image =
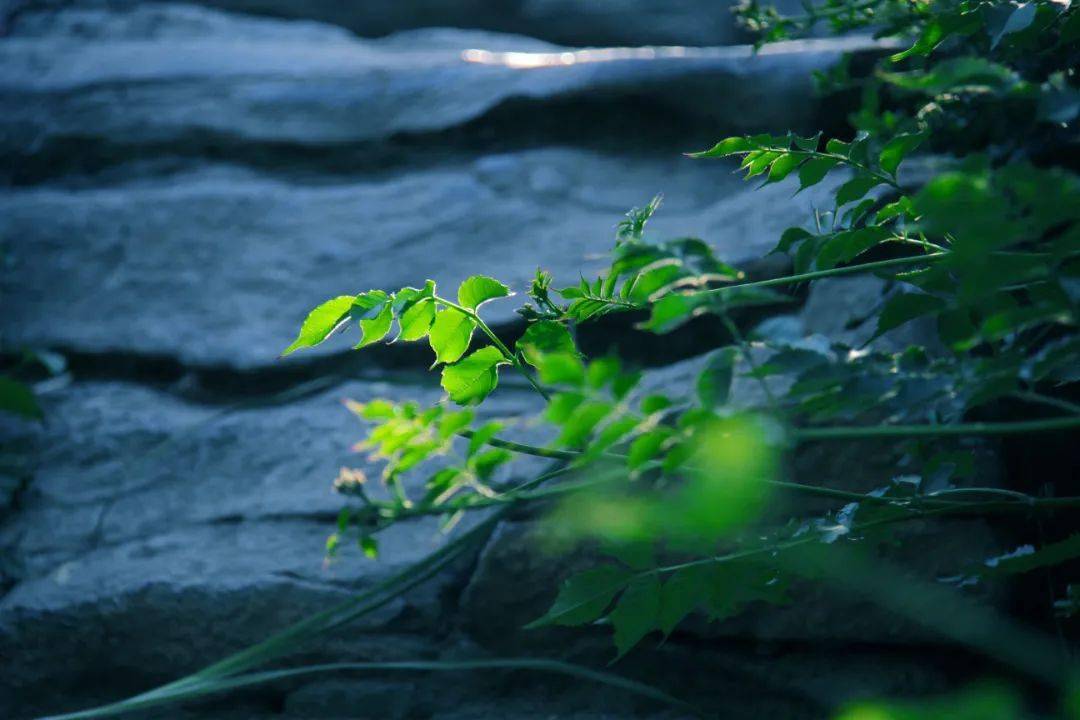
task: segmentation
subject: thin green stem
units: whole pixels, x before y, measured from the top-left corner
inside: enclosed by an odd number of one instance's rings
[[[1041,404],[1063,410],[1071,413],[1080,415],[1080,405],[1063,399],[1044,395],[1039,393],[1028,391],[1018,391],[1011,394],[1017,398],[1029,402]]]
[[[757,373],[757,367],[746,341],[736,324],[732,321],[726,310],[722,310],[719,317],[732,337],[741,355],[762,389],[766,399],[773,412],[779,414],[779,404],[768,383],[767,378]]]
[[[513,670],[528,670],[555,673],[608,685],[698,714],[696,708],[654,687],[615,675],[572,664],[541,658],[494,658],[477,660],[419,660],[376,662],[348,662],[310,665],[235,676],[218,680],[209,680],[161,694],[151,698],[141,697],[78,712],[50,717],[42,720],[85,720],[91,718],[111,717],[165,704],[189,700],[220,692],[271,682],[322,673],[407,671],[416,672],[459,672]]]
[[[730,285],[703,291],[709,294],[718,294],[737,289],[774,287],[801,283],[825,278],[871,272],[882,269],[939,261],[949,256],[950,252],[936,252],[928,254],[901,258],[896,258],[849,266],[809,272],[781,277]]]
[[[1080,417],[1063,417],[1040,420],[1009,422],[983,422],[942,425],[923,424],[915,425],[891,425],[858,427],[846,426],[815,428],[798,428],[791,431],[793,439],[798,442],[884,438],[926,438],[960,436],[997,436],[1058,431],[1080,427]]]
[[[770,480],[765,483],[774,488],[820,497],[879,505],[913,508],[917,505],[956,509],[971,506],[972,502],[946,499],[936,496],[919,496],[912,498],[891,498],[787,481]],[[973,493],[1007,495],[1012,498],[1009,502],[1010,508],[1042,508],[1046,509],[1080,507],[1080,497],[1042,498],[990,488],[957,489],[956,494]],[[581,452],[569,450],[554,450],[496,438],[490,438],[488,444],[518,453],[540,457],[565,460],[575,460],[581,456]],[[545,490],[533,497],[521,496],[518,499],[537,499],[577,490],[585,485],[566,483]],[[896,426],[902,428],[965,428],[984,429],[988,422],[970,425],[954,426]],[[625,460],[625,455],[608,452],[603,457]],[[872,430],[876,428],[822,428],[822,430]],[[1080,418],[1064,418],[1079,423]],[[463,431],[466,438],[472,434],[468,431]],[[952,491],[942,491],[942,496]],[[995,424],[1000,426],[1017,424]]]

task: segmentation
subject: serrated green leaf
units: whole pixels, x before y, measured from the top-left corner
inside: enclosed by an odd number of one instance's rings
[[[400,339],[411,341],[419,340],[427,335],[434,321],[436,312],[436,305],[433,299],[429,297],[422,297],[407,308],[399,318],[400,330]]]
[[[658,625],[665,637],[669,635],[681,621],[701,604],[703,596],[708,592],[708,583],[707,570],[702,566],[691,566],[676,571],[665,581],[661,589]]]
[[[784,231],[778,244],[772,252],[788,253],[792,247],[808,238],[814,237],[812,233],[802,228],[796,227],[791,227]]]
[[[357,296],[338,296],[323,303],[312,310],[304,321],[296,339],[283,351],[282,355],[288,355],[300,348],[317,346],[324,341],[327,337],[347,316]]]
[[[350,311],[350,316],[357,320],[361,331],[361,339],[353,349],[360,349],[383,339],[389,332],[393,319],[393,314],[390,298],[385,292],[376,290],[358,295]]]
[[[456,361],[468,350],[476,324],[473,318],[453,308],[448,308],[441,311],[436,315],[429,334],[429,342],[436,356],[435,363],[451,363]]]
[[[544,616],[524,627],[531,629],[551,625],[573,626],[586,624],[599,618],[611,603],[617,593],[625,587],[633,575],[624,569],[613,565],[605,565],[585,571],[571,577],[564,582],[552,606]]]
[[[756,148],[757,144],[753,142],[750,138],[740,137],[729,137],[717,143],[710,149],[703,151],[687,153],[688,157],[697,159],[723,157],[748,152]]]
[[[821,182],[830,170],[836,166],[839,162],[837,159],[828,157],[813,157],[799,168],[800,191]]]
[[[804,159],[802,156],[789,153],[781,156],[771,165],[767,181],[769,183],[773,183],[781,181],[787,177],[793,171],[800,166]]]
[[[659,334],[669,333],[707,310],[707,306],[711,303],[711,296],[704,293],[670,293],[652,304],[650,316],[645,322],[641,323],[636,327]]]
[[[661,606],[661,591],[659,579],[654,575],[649,575],[634,581],[628,586],[619,599],[609,617],[614,629],[614,639],[617,651],[617,659],[622,657],[650,632],[658,628]]]
[[[838,206],[861,199],[873,188],[881,184],[881,180],[872,176],[866,175],[859,175],[841,185],[836,194],[836,202]]]
[[[454,364],[446,365],[442,372],[441,385],[455,403],[465,406],[479,404],[495,389],[498,379],[498,366],[509,363],[498,349],[492,346],[487,346],[473,352]]]
[[[462,306],[471,310],[475,310],[482,304],[491,300],[503,297],[507,297],[511,294],[509,288],[499,281],[489,277],[480,275],[468,277],[458,288],[458,303]]]
[[[747,157],[751,162],[745,163],[746,173],[746,178],[754,177],[765,172],[777,158],[781,157],[782,153],[778,151],[761,151],[751,159],[749,154]]]
[[[925,139],[926,135],[923,133],[900,134],[889,141],[879,153],[879,164],[884,171],[890,174],[894,174],[905,157],[918,147]]]
[[[820,248],[817,258],[817,267],[823,270],[833,268],[842,263],[848,262],[862,253],[893,236],[889,229],[879,226],[870,226],[862,228],[837,233],[826,240]]]
[[[826,151],[833,154],[847,157],[850,149],[850,144],[848,143],[834,138],[827,141],[826,146]]]

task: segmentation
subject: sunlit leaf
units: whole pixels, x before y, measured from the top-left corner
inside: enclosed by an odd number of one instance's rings
[[[488,346],[475,351],[453,364],[445,366],[442,372],[441,384],[453,401],[460,405],[477,405],[495,389],[498,379],[498,366],[509,362],[498,349],[492,346]]]
[[[324,341],[328,336],[347,316],[356,296],[339,296],[321,304],[311,311],[304,321],[296,339],[283,351],[282,355],[287,355],[300,348],[316,346]]]
[[[436,356],[436,363],[451,363],[456,361],[468,350],[476,324],[473,318],[453,308],[448,308],[438,312],[429,332],[429,342]]]
[[[511,294],[509,288],[499,281],[489,277],[480,275],[468,277],[458,288],[458,304],[473,311],[484,303],[497,298],[506,297]]]

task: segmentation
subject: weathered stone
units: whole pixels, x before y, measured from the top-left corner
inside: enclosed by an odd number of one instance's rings
[[[591,100],[632,97],[659,103],[672,111],[717,123],[717,131],[801,128],[815,111],[809,72],[831,66],[844,52],[873,50],[877,45],[865,38],[798,41],[770,46],[755,54],[749,46],[669,50],[652,48],[577,51],[520,37],[451,30],[419,30],[378,40],[359,40],[336,28],[307,25],[274,27],[273,21],[240,20],[236,25],[212,12],[165,6],[146,11],[163,17],[150,19],[81,9],[22,22],[0,44],[0,101],[6,110],[0,123],[0,150],[19,155],[58,141],[107,142],[117,145],[178,145],[210,136],[227,145],[248,142],[318,145],[380,140],[402,133],[427,133],[463,125],[515,97],[538,103],[574,97]],[[174,12],[180,15],[177,29],[168,29]]]
[[[85,352],[130,352],[174,357],[187,364],[250,367],[270,365],[293,337],[307,311],[330,296],[376,288],[394,290],[432,278],[452,297],[459,282],[475,272],[497,277],[521,293],[538,266],[552,271],[563,285],[602,269],[615,224],[628,207],[644,204],[657,190],[665,189],[667,201],[651,227],[659,238],[694,235],[709,239],[729,260],[742,260],[770,249],[785,227],[804,221],[816,194],[802,193],[802,205],[780,202],[791,190],[774,185],[757,192],[729,173],[728,165],[680,159],[617,158],[580,151],[552,149],[483,157],[474,162],[410,172],[388,178],[328,184],[298,184],[235,169],[211,168],[173,177],[80,191],[50,187],[10,191],[0,196],[0,235],[10,238],[10,270],[0,274],[0,291],[7,297],[3,325],[6,341],[34,346],[57,346]],[[517,300],[489,303],[484,314],[496,322],[512,319]],[[348,347],[340,340],[327,345],[340,351]]]
[[[444,540],[434,521],[402,523],[379,534],[381,558],[370,562],[346,544],[341,561],[323,564],[325,542],[345,501],[330,490],[338,466],[367,469],[377,497],[378,467],[348,452],[364,431],[337,402],[342,396],[365,400],[382,395],[433,403],[441,392],[369,383],[347,383],[299,402],[271,406],[219,409],[193,406],[155,390],[114,383],[81,383],[43,400],[50,421],[34,483],[21,494],[19,510],[0,528],[0,547],[16,584],[0,601],[0,655],[18,659],[16,671],[5,673],[0,698],[8,698],[15,687],[32,696],[46,679],[58,687],[78,685],[83,667],[132,673],[146,683],[189,670],[264,637],[285,624],[373,586],[436,549]],[[443,593],[460,580],[452,572],[363,619],[358,639],[321,646],[383,659],[415,655],[416,643],[396,643],[389,649],[362,633],[439,632]],[[484,413],[514,417],[533,404],[518,391],[501,390]],[[534,472],[538,462],[519,464],[515,472]]]
[[[607,0],[600,2],[585,0],[435,0],[372,0],[360,3],[345,3],[326,0],[299,2],[292,0],[200,0],[200,4],[228,11],[300,20],[314,20],[344,27],[363,37],[377,37],[404,30],[427,27],[469,28],[524,34],[554,42],[572,45],[725,45],[747,41],[749,36],[736,30],[729,3],[706,0]],[[142,3],[138,0],[81,0],[82,9],[136,7],[138,15],[154,17],[161,14],[160,6]],[[17,4],[37,10],[50,6],[48,0],[21,0]],[[777,6],[797,12],[799,8],[796,2],[780,0]],[[14,25],[21,29],[35,20],[16,16]],[[174,30],[154,25],[156,32],[170,32]],[[191,21],[179,24],[183,30]]]

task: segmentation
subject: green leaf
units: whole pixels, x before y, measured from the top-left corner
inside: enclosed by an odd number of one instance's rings
[[[799,170],[800,190],[810,187],[818,183],[823,179],[831,169],[835,167],[839,161],[837,159],[828,157],[814,157],[801,166]]]
[[[775,161],[772,165],[768,176],[767,183],[775,183],[783,180],[803,162],[804,158],[801,156],[788,153],[782,156]]]
[[[621,364],[617,357],[611,356],[599,358],[590,363],[586,371],[586,381],[589,386],[595,389],[602,388],[619,375]]]
[[[350,310],[350,316],[358,321],[361,332],[361,339],[353,349],[360,349],[384,338],[389,332],[393,318],[393,314],[390,298],[386,293],[380,290],[374,290],[357,296]]]
[[[377,539],[367,534],[360,536],[358,543],[364,555],[370,559],[377,559],[379,551]]]
[[[706,307],[711,301],[711,296],[704,293],[671,293],[661,298],[651,306],[651,314],[647,321],[641,323],[636,327],[659,334],[664,334],[670,332],[706,311]]]
[[[525,626],[528,630],[553,624],[568,626],[582,625],[596,620],[607,608],[615,596],[629,581],[632,575],[624,569],[611,565],[605,565],[582,572],[569,578],[562,586],[552,606],[544,616]]]
[[[434,321],[436,312],[436,305],[433,299],[429,297],[422,297],[406,309],[399,319],[401,331],[400,338],[407,341],[413,341],[418,340],[426,336]]]
[[[778,151],[757,151],[757,154],[752,153],[746,157],[747,162],[744,161],[744,165],[747,171],[746,176],[748,178],[764,173],[777,158],[781,157],[782,153]]]
[[[447,308],[436,315],[429,334],[429,342],[436,356],[435,363],[452,363],[458,360],[468,349],[476,323],[473,318],[453,308]]]
[[[651,631],[658,628],[661,605],[661,591],[659,579],[654,575],[649,575],[631,583],[623,593],[609,617],[614,629],[614,638],[617,651],[617,659],[623,656]]]
[[[509,363],[499,350],[491,345],[476,351],[455,363],[445,366],[442,372],[441,385],[455,403],[465,406],[478,404],[494,390],[497,384],[498,376],[497,367]]]
[[[834,138],[827,141],[826,146],[826,151],[833,154],[847,157],[850,150],[850,144],[848,143]]]
[[[573,392],[562,392],[554,395],[551,399],[545,412],[545,416],[547,420],[555,424],[560,425],[568,421],[576,409],[584,400],[584,396],[579,393]]]
[[[699,399],[703,407],[710,408],[725,404],[728,400],[732,383],[734,367],[738,352],[736,347],[725,347],[711,355],[705,367],[698,377],[696,387]]]
[[[282,356],[288,355],[300,348],[316,346],[324,341],[327,337],[341,322],[348,314],[356,298],[355,296],[338,296],[321,304],[311,311],[306,318],[296,339],[283,351]]]
[[[703,566],[692,566],[675,571],[662,586],[660,596],[659,629],[667,637],[683,619],[697,608],[702,601],[703,595],[708,592],[707,582],[711,579]]]
[[[495,448],[475,455],[469,459],[469,467],[481,481],[488,480],[493,474],[497,468],[511,460],[513,456],[509,451],[499,448]]]
[[[34,396],[33,392],[29,386],[6,376],[0,376],[0,411],[32,419],[43,419],[43,413]]]
[[[860,199],[873,188],[882,183],[880,179],[867,175],[859,175],[843,184],[837,191],[836,198],[836,202],[838,206]]]
[[[949,34],[943,24],[936,20],[931,20],[925,26],[922,33],[911,48],[891,56],[892,62],[898,62],[914,55],[929,55],[937,45],[941,43]]]
[[[722,157],[748,152],[756,148],[757,144],[753,142],[750,138],[740,137],[729,137],[719,142],[709,149],[704,151],[688,153],[687,157],[698,159]]]
[[[480,275],[468,277],[458,288],[458,303],[462,306],[471,310],[475,310],[483,303],[501,297],[507,297],[511,294],[509,288],[499,281],[489,277]]]
[[[586,402],[579,405],[569,417],[564,422],[562,431],[557,441],[562,447],[579,448],[585,444],[593,430],[599,423],[612,409],[610,404],[602,402]]]
[[[537,357],[535,365],[538,371],[541,381],[546,384],[560,384],[576,386],[583,384],[585,377],[585,371],[583,363],[576,354],[564,353],[551,353]]]
[[[469,439],[469,445],[467,449],[466,457],[472,457],[484,447],[488,441],[495,437],[503,428],[503,424],[497,421],[490,421],[474,431],[472,435]]]
[[[879,226],[870,226],[858,229],[840,232],[826,240],[820,249],[817,259],[817,267],[823,270],[833,268],[842,263],[847,262],[892,236],[890,229]]]
[[[888,142],[881,151],[879,157],[879,163],[883,170],[890,174],[894,174],[904,158],[924,141],[926,137],[925,133],[900,134]]]
[[[569,332],[564,324],[549,320],[541,320],[530,325],[522,336],[517,342],[515,347],[531,365],[536,366],[541,355],[555,353],[576,353],[577,349]]]
[[[772,252],[787,253],[797,244],[808,238],[815,237],[808,231],[799,227],[792,227],[785,230],[777,246]]]
[[[874,337],[877,337],[890,330],[918,317],[942,310],[945,306],[945,302],[941,299],[932,295],[917,293],[897,294],[888,300],[879,314],[877,327]]]
[[[665,442],[671,437],[672,431],[665,427],[660,427],[640,435],[632,442],[629,449],[627,460],[627,465],[631,470],[635,470],[644,464],[656,458]]]

